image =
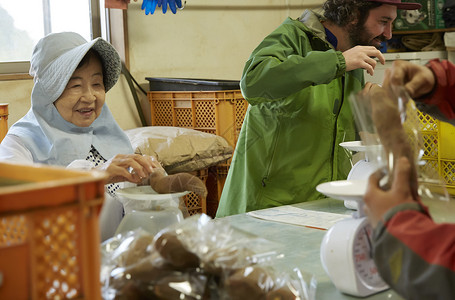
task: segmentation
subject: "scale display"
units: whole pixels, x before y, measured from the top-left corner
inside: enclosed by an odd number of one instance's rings
[[[379,274],[375,263],[372,258],[373,256],[371,240],[373,232],[371,225],[367,221],[365,225],[360,226],[354,238],[353,251],[354,261],[355,265],[355,269],[359,276],[360,280],[362,280],[365,285],[371,287],[384,286],[385,284]]]
[[[372,229],[365,217],[361,217],[342,220],[336,223],[328,230],[323,239],[320,252],[321,260],[324,269],[338,290],[347,294],[360,297],[365,297],[380,292],[389,288],[380,276],[372,256],[372,250],[371,239]]]

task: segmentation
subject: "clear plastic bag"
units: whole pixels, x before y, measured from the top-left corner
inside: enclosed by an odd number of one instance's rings
[[[426,201],[433,200],[441,200],[447,203],[450,199],[442,177],[426,168],[427,161],[423,159],[425,148],[421,135],[422,126],[419,119],[415,103],[409,96],[403,87],[393,86],[387,89],[376,85],[369,93],[362,92],[350,97],[350,101],[362,142],[367,148],[366,152],[370,161],[377,165],[384,175],[380,182],[383,189],[388,189],[393,179],[393,171],[397,159],[402,156],[407,156],[412,166],[410,184],[415,199],[419,198]]]
[[[154,236],[140,229],[116,236],[102,244],[102,267],[101,280],[103,284],[103,299],[140,299],[144,298],[157,299],[244,299],[245,295],[249,295],[248,299],[264,299],[278,294],[282,299],[297,299],[314,300],[317,284],[314,276],[298,269],[288,270],[281,268],[280,261],[283,257],[280,251],[282,246],[232,228],[225,219],[213,220],[205,214],[193,216],[164,229]]]

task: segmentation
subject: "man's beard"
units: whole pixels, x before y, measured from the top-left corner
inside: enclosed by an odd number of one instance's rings
[[[373,40],[376,39],[382,42],[386,41],[387,39],[382,35],[371,38],[371,34],[364,26],[364,25],[355,24],[355,25],[348,26],[348,34],[350,42],[352,47],[359,45],[364,46],[373,46],[379,49],[381,47],[376,45],[373,44]]]

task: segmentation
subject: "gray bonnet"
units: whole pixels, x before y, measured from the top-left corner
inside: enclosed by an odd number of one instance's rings
[[[96,149],[104,159],[108,160],[118,154],[128,154],[133,152],[129,139],[117,123],[106,104],[104,103],[101,113],[89,127],[79,127],[72,123],[64,120],[53,104],[62,94],[67,84],[80,62],[89,50],[93,49],[99,53],[103,67],[103,77],[106,92],[112,88],[118,79],[121,69],[121,60],[115,49],[108,43],[100,38],[88,42],[77,33],[68,32],[50,34],[40,40],[35,47],[32,55],[30,73],[34,78],[34,85],[31,97],[31,108],[25,116],[11,126],[7,135],[14,135],[20,138],[23,145],[31,152],[34,162],[48,164],[66,166],[75,160],[86,158],[92,146]]]
[[[121,61],[119,55],[112,45],[101,38],[97,38],[89,42],[77,33],[71,32],[63,32],[59,33],[52,33],[41,39],[36,45],[33,52],[31,60],[30,75],[34,77],[35,84],[38,80],[52,101],[56,101],[63,92],[70,78],[85,55],[92,48],[99,53],[102,61],[104,83],[106,92],[110,90],[118,80],[121,70]]]

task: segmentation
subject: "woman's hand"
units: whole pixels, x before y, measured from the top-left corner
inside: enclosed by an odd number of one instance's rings
[[[363,200],[365,204],[364,209],[365,214],[367,215],[372,226],[375,228],[380,220],[382,220],[385,213],[392,208],[400,204],[410,202],[414,202],[410,182],[411,165],[409,161],[406,157],[401,157],[397,160],[397,164],[394,171],[394,179],[390,190],[384,190],[379,186],[379,182],[382,176],[377,172],[370,175],[367,190]]]
[[[133,154],[119,154],[114,157],[103,164],[97,167],[97,169],[107,172],[108,176],[107,183],[113,183],[127,181],[137,184],[141,182],[157,169],[164,170],[160,164],[154,157],[145,155]]]

